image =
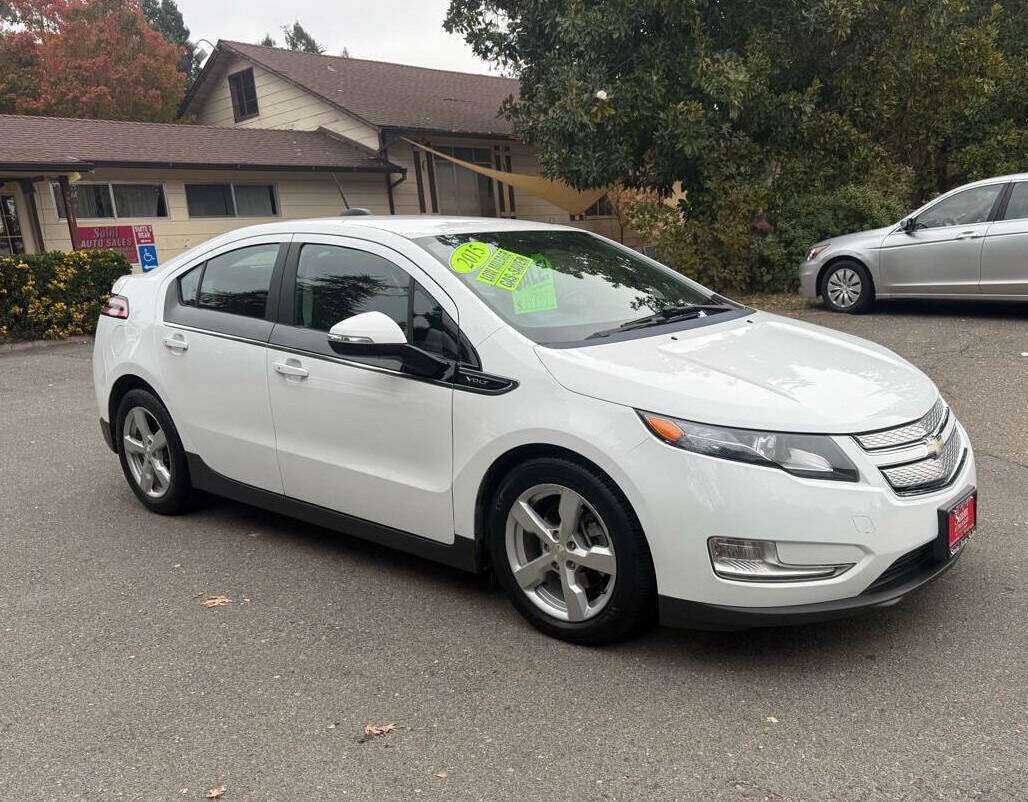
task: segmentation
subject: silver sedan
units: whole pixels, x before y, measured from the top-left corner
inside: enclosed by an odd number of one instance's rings
[[[868,310],[876,299],[909,297],[924,298],[998,300],[1028,300],[1028,173],[986,179],[960,187],[936,198],[893,226],[833,238],[814,245],[800,269],[801,295],[812,298],[821,297],[831,310],[854,313]]]

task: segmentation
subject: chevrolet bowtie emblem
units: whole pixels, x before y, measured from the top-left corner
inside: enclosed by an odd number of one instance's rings
[[[924,441],[927,449],[927,456],[928,456],[934,459],[938,459],[942,451],[943,446],[941,438],[937,436],[929,438]]]

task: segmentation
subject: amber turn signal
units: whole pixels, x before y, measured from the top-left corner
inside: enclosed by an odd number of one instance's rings
[[[678,442],[681,438],[685,436],[685,432],[674,422],[665,418],[643,412],[642,417],[647,425],[655,435],[669,443],[674,444]]]

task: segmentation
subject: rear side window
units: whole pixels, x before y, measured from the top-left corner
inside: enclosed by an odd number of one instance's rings
[[[211,258],[203,268],[198,290],[195,294],[196,306],[248,317],[265,318],[271,280],[280,246],[276,244],[266,244],[247,247]],[[180,283],[180,290],[185,303],[189,284]],[[192,276],[193,270],[179,281],[184,282]]]
[[[462,361],[469,361],[466,350],[462,347],[456,324],[432,296],[404,270],[388,260],[367,252],[333,245],[307,244],[301,248],[297,269],[294,309],[296,325],[322,331],[351,316],[372,311],[382,312],[396,322],[411,344],[435,354]]]
[[[179,291],[181,303],[188,305],[196,305],[200,279],[202,275],[203,264],[194,268],[179,278]]]
[[[1009,220],[1028,219],[1028,182],[1021,182],[1014,185],[1013,189],[1009,198],[1004,219]]]

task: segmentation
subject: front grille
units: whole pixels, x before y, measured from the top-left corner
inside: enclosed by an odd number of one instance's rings
[[[933,434],[942,431],[948,420],[949,410],[944,401],[940,397],[930,410],[920,419],[911,423],[885,430],[856,435],[855,438],[866,451],[872,451],[896,447],[918,442]]]
[[[876,465],[894,492],[902,496],[931,492],[948,486],[960,471],[967,453],[960,430],[947,405],[940,397],[926,414],[916,421],[891,428],[854,435],[855,439]]]
[[[869,594],[885,591],[901,585],[933,570],[940,563],[935,554],[935,544],[933,540],[901,556],[874,581],[862,594]]]
[[[911,463],[879,468],[892,488],[900,495],[929,492],[946,486],[950,483],[963,463],[965,450],[958,431],[954,425],[947,441],[943,445],[938,456],[930,456]]]

